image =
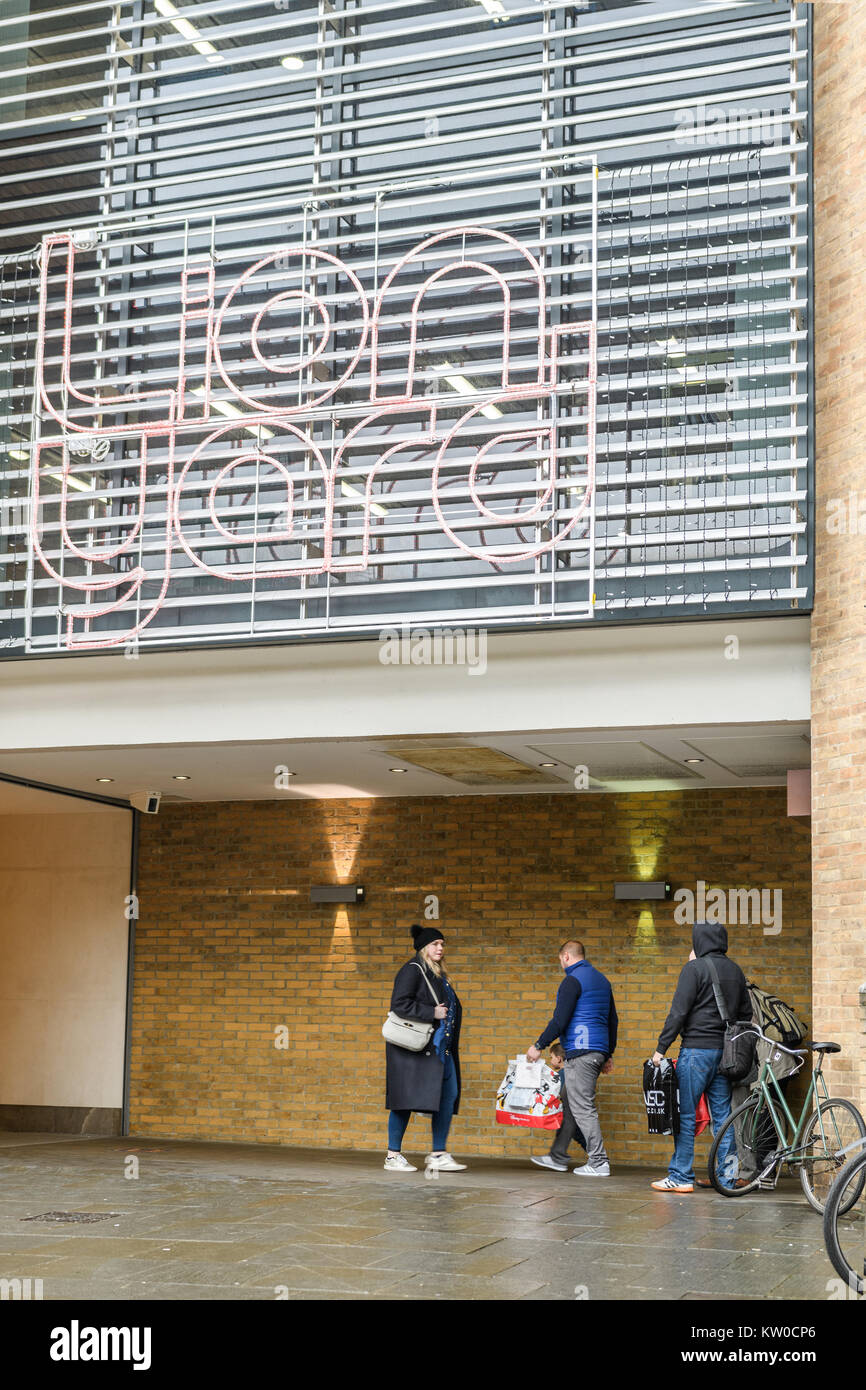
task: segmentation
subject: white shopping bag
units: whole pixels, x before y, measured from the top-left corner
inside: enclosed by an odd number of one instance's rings
[[[525,1056],[516,1058],[513,1086],[518,1089],[527,1088],[535,1091],[539,1089],[541,1085],[543,1073],[546,1069],[544,1061],[540,1059],[531,1063]]]

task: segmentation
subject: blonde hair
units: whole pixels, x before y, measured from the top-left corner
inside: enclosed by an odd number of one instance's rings
[[[432,973],[441,978],[447,978],[447,974],[442,967],[440,962],[432,960],[428,954],[429,946],[434,943],[429,943],[418,950],[418,955],[420,956],[425,967],[431,970]]]

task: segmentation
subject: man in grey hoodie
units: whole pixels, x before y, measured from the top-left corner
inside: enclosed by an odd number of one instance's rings
[[[715,1134],[731,1113],[731,1085],[719,1072],[726,1026],[717,1006],[708,959],[714,964],[722,996],[730,1019],[750,1021],[752,1009],[745,976],[739,966],[727,958],[728,939],[725,927],[704,922],[693,925],[693,954],[680,973],[671,1007],[652,1060],[658,1066],[677,1035],[682,1036],[676,1071],[679,1094],[680,1128],[667,1177],[651,1184],[658,1191],[690,1194],[694,1189],[695,1112],[700,1095],[706,1094]],[[725,1137],[718,1156],[721,1166],[737,1151],[732,1127]]]

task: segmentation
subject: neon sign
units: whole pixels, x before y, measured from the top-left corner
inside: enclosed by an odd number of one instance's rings
[[[41,572],[82,599],[63,605],[66,648],[73,650],[113,647],[134,641],[162,610],[178,577],[198,573],[232,584],[363,572],[373,564],[372,548],[389,532],[382,488],[390,470],[414,448],[429,458],[425,480],[440,545],[500,572],[552,553],[592,515],[595,467],[596,333],[594,321],[550,322],[545,275],[537,259],[511,235],[468,224],[431,235],[397,260],[371,297],[346,261],[314,243],[280,249],[253,262],[219,295],[213,258],[185,262],[177,285],[180,310],[177,342],[160,349],[177,357],[169,382],[112,393],[80,381],[73,352],[77,248],[71,232],[45,238],[41,258],[36,384],[44,431],[33,449],[31,544]],[[478,399],[456,407],[422,384],[426,304],[443,289],[467,295],[468,277],[494,296],[496,317],[494,386],[480,392],[458,377]],[[90,518],[84,539],[70,520],[70,506],[81,501],[79,474],[119,444],[137,451],[135,487],[121,493],[127,513]],[[580,372],[567,386],[570,401],[579,399],[581,446],[577,451],[562,439],[564,336],[581,338]],[[289,315],[303,325],[297,349],[287,355],[279,325]],[[327,445],[310,423],[330,413],[345,421]],[[60,558],[44,540],[47,507],[55,508]],[[340,528],[340,506],[357,497],[357,525]],[[58,306],[61,320],[59,363],[47,353]],[[60,495],[45,493],[46,474],[60,484]],[[526,486],[515,481],[520,466],[530,479]],[[145,555],[142,536],[147,522],[151,539]],[[372,461],[368,440],[381,435]],[[99,623],[124,619],[115,630]],[[493,262],[507,256],[507,272]]]

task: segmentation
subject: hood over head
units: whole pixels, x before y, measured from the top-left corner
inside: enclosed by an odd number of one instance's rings
[[[698,958],[711,952],[720,952],[726,955],[728,948],[728,936],[726,928],[722,925],[703,922],[693,924],[693,947],[695,954]]]

